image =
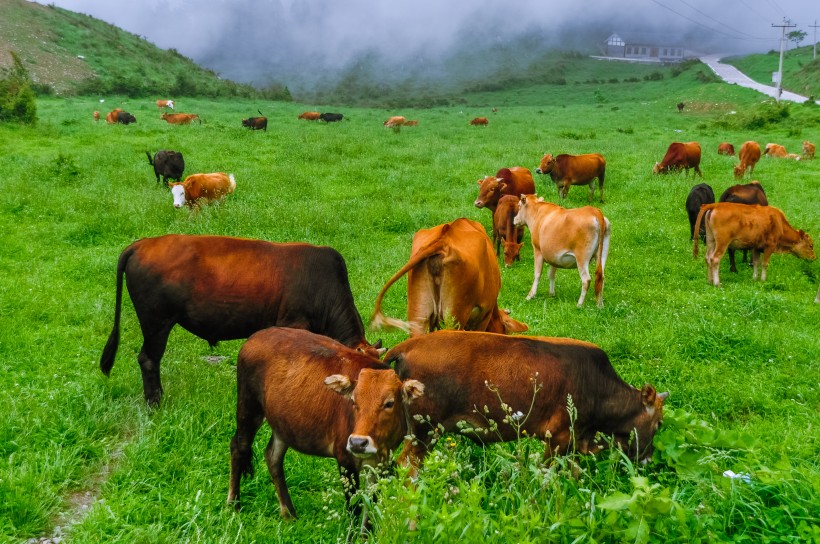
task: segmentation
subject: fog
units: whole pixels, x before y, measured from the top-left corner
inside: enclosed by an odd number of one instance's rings
[[[598,44],[613,32],[651,34],[697,53],[740,54],[778,49],[782,29],[771,27],[788,18],[808,35],[803,45],[813,43],[815,20],[820,17],[820,3],[815,0],[642,0],[621,3],[611,0],[584,0],[558,3],[539,0],[340,0],[148,0],[125,2],[106,0],[52,0],[47,3],[94,16],[140,36],[165,49],[172,48],[226,78],[256,84],[281,83],[298,92],[318,83],[331,83],[363,58],[376,60],[386,81],[399,72],[426,70],[444,77],[448,58],[469,59],[464,69],[478,75],[484,67],[481,52],[525,39],[530,52],[552,48],[571,49],[598,54]]]

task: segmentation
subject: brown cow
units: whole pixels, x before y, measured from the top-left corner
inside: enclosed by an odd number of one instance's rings
[[[120,108],[116,108],[111,111],[106,115],[105,119],[107,124],[116,124],[118,121],[118,114],[124,111]]]
[[[786,148],[782,145],[771,143],[767,143],[764,150],[763,155],[765,156],[779,158],[784,158],[788,155]]]
[[[481,332],[440,331],[406,340],[389,350],[384,359],[405,383],[413,379],[423,385],[425,391],[408,406],[414,437],[405,440],[399,463],[410,467],[410,476],[414,477],[438,435],[431,428],[464,435],[480,444],[515,440],[524,434],[546,440],[545,458],[572,452],[595,453],[607,445],[598,439],[598,434],[614,437],[612,444],[625,450],[636,461],[649,459],[653,452],[653,438],[663,419],[663,404],[669,393],[659,393],[649,384],[638,390],[619,377],[604,351],[593,344],[573,339],[501,335]],[[571,415],[569,402],[575,407]]]
[[[402,116],[392,116],[382,124],[388,128],[399,127],[406,123],[406,118]]]
[[[194,114],[176,113],[172,114],[164,113],[161,115],[161,119],[166,120],[166,122],[170,124],[185,125],[190,124],[194,120],[198,120],[201,125],[201,120],[198,115]]]
[[[418,231],[413,238],[410,260],[384,285],[378,296],[371,324],[372,328],[395,327],[416,335],[441,328],[449,317],[454,319],[457,326],[462,329],[506,333],[527,331],[527,325],[512,319],[498,307],[497,300],[501,285],[500,272],[491,241],[480,223],[466,218],[460,218],[450,223]],[[382,300],[389,287],[405,274],[408,274],[408,322],[384,316],[381,308]]]
[[[504,195],[499,201],[496,209],[493,215],[493,240],[495,247],[496,254],[500,254],[501,247],[503,246],[504,264],[508,267],[512,266],[514,261],[520,261],[520,250],[523,245],[522,241],[524,233],[523,227],[514,226],[514,217],[518,213],[519,203],[519,198],[512,195]]]
[[[169,184],[173,198],[175,208],[180,208],[185,205],[192,209],[200,206],[203,202],[208,204],[222,199],[226,195],[234,192],[236,184],[233,174],[226,174],[222,172],[203,174],[191,174],[183,181]]]
[[[761,263],[761,281],[765,281],[769,259],[773,253],[791,253],[800,258],[811,261],[816,258],[810,236],[805,231],[793,229],[780,209],[770,206],[749,205],[736,203],[721,202],[703,206],[697,220],[697,226],[704,219],[706,226],[706,237],[707,251],[706,258],[708,279],[714,286],[719,286],[719,266],[720,260],[727,248],[738,249],[751,249],[754,269],[753,279],[757,279],[758,263]],[[698,257],[698,238],[694,239],[693,256]]]
[[[748,170],[750,178],[753,173],[754,168],[761,156],[761,150],[759,144],[754,141],[746,141],[742,146],[739,153],[740,164],[734,167],[734,177],[738,180],[742,179]]]
[[[563,199],[567,196],[569,190],[572,185],[589,185],[589,202],[593,200],[595,188],[593,182],[597,177],[600,197],[600,201],[604,203],[604,188],[606,161],[601,154],[586,154],[578,155],[560,154],[556,157],[548,153],[542,157],[540,165],[535,172],[539,174],[548,174],[557,187],[559,196]]]
[[[757,205],[768,206],[768,201],[765,192],[759,181],[755,180],[747,184],[742,185],[740,184],[731,186],[725,190],[718,200],[720,202],[731,202],[752,205]],[[729,248],[728,250],[730,265],[730,272],[738,273],[735,260],[735,249]],[[742,262],[747,262],[747,254],[748,250],[744,248]],[[705,229],[705,225],[701,229]]]
[[[608,253],[610,238],[610,222],[598,208],[587,206],[575,209],[566,209],[538,198],[534,195],[521,195],[519,211],[514,220],[515,225],[527,225],[531,235],[534,254],[534,282],[526,298],[530,301],[535,295],[545,260],[549,265],[550,296],[555,296],[555,274],[557,269],[577,267],[581,278],[582,287],[577,306],[582,306],[590,283],[589,264],[594,257],[597,261],[594,287],[598,308],[603,306],[602,294],[604,283],[604,270]]]
[[[690,225],[690,241],[694,238],[695,234],[694,227],[700,208],[703,204],[712,203],[716,202],[713,190],[708,184],[702,183],[693,187],[687,197],[685,205]],[[705,240],[705,229],[702,227],[698,233],[701,238]]]
[[[100,115],[99,111],[94,111],[93,114],[93,118],[95,122],[98,122],[100,119]]]
[[[470,125],[477,126],[487,126],[489,121],[486,117],[479,117],[472,119],[469,123]]]
[[[803,141],[803,159],[814,159],[815,153],[815,145],[808,141]]]
[[[336,459],[343,482],[347,505],[357,488],[362,465],[377,465],[389,461],[391,453],[405,435],[401,427],[407,402],[424,391],[413,382],[401,383],[394,372],[375,357],[346,346],[330,338],[299,329],[271,327],[252,334],[239,351],[236,368],[237,385],[236,431],[230,443],[231,463],[228,504],[240,508],[240,483],[242,476],[253,474],[253,441],[260,427],[266,420],[273,432],[266,448],[265,458],[278,498],[281,516],[286,519],[297,517],[287,486],[284,469],[284,458],[289,447],[305,454]],[[338,392],[346,396],[355,394],[355,406]],[[369,391],[380,393],[378,397],[370,396]]]
[[[160,111],[166,109],[164,108],[169,108],[173,110],[175,108],[173,100],[166,100],[158,99],[160,100],[156,100],[156,105]]]
[[[720,155],[735,156],[735,151],[733,146],[731,143],[723,142],[718,145],[717,153]]]
[[[265,116],[258,110],[260,117],[251,117],[242,120],[242,126],[249,128],[252,130],[260,130],[266,131],[268,122],[268,118]]]
[[[166,235],[135,241],[123,251],[118,260],[114,325],[100,360],[101,371],[107,376],[113,366],[119,343],[119,330],[124,275],[144,339],[138,359],[142,372],[145,397],[149,404],[158,404],[162,395],[159,367],[170,333],[176,323],[213,346],[223,340],[243,339],[262,329],[273,326],[302,328],[335,339],[348,346],[377,354],[381,343],[372,346],[365,340],[363,323],[354,303],[344,258],[335,249],[299,243],[277,244],[259,240],[217,236]]]
[[[320,112],[312,111],[306,111],[299,115],[298,119],[315,121],[320,119],[321,114]]]
[[[535,194],[535,184],[530,170],[524,167],[512,167],[499,169],[495,176],[489,176],[477,181],[479,192],[474,204],[478,208],[486,208],[494,213],[501,197],[507,195],[518,197],[522,194]]]
[[[693,168],[695,173],[702,177],[699,165],[701,158],[701,148],[698,142],[674,142],[670,144],[664,157],[660,163],[656,163],[653,169],[653,173],[657,174],[661,173],[665,174],[671,171],[679,171],[684,168],[686,176],[688,175],[689,168]]]

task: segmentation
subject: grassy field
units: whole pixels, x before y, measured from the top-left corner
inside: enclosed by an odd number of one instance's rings
[[[543,153],[601,152],[607,158],[606,203],[600,206],[613,223],[603,308],[574,306],[581,286],[576,271],[558,271],[555,299],[548,298],[546,276],[534,301],[523,300],[533,280],[532,248],[525,244],[521,262],[503,271],[499,304],[530,326],[530,334],[572,337],[600,344],[626,382],[671,391],[653,462],[643,467],[616,453],[542,466],[540,443],[528,440],[481,449],[455,436],[443,439],[412,490],[398,476],[378,483],[373,542],[604,542],[795,542],[820,541],[820,379],[819,305],[814,304],[820,265],[783,255],[773,257],[766,283],[752,282],[750,267],[731,275],[723,262],[720,289],[707,285],[704,259],[692,260],[684,202],[695,180],[681,175],[654,177],[650,171],[672,141],[700,141],[703,151],[702,171],[717,195],[732,183],[733,159],[716,155],[718,142],[778,142],[795,151],[804,139],[820,141],[817,107],[794,106],[771,118],[760,94],[731,86],[697,81],[697,66],[674,78],[665,70],[661,81],[644,81],[654,69],[578,61],[580,73],[606,71],[596,84],[579,82],[465,96],[459,107],[394,111],[280,103],[178,99],[178,111],[200,114],[204,124],[178,127],[161,121],[151,99],[85,98],[40,100],[37,127],[0,126],[2,193],[0,197],[0,485],[0,536],[11,543],[39,536],[63,536],[62,542],[328,542],[348,540],[350,526],[334,461],[289,453],[285,465],[299,521],[283,522],[261,455],[269,433],[257,437],[257,474],[243,483],[244,510],[238,514],[224,507],[229,473],[229,442],[234,430],[236,353],[243,342],[224,342],[215,348],[176,328],[161,366],[165,396],[159,410],[145,407],[136,356],[142,341],[137,322],[126,296],[120,350],[110,378],[102,376],[97,363],[113,322],[115,267],[120,250],[136,239],[173,232],[219,234],[335,246],[346,259],[357,307],[367,322],[380,287],[407,259],[413,232],[465,216],[490,226],[490,212],[475,209],[476,180],[506,166],[536,167]],[[782,209],[792,224],[820,238],[820,161],[762,160],[755,171],[773,205]],[[237,179],[236,194],[196,215],[173,208],[170,192],[156,184],[144,150],[182,150],[187,172],[230,171]],[[120,106],[139,120],[129,127],[93,123],[90,113]],[[306,109],[342,112],[350,119],[334,125],[299,121],[296,115]],[[384,301],[387,315],[405,316],[404,283],[398,283]],[[270,118],[268,132],[249,132],[239,124],[258,109]],[[381,126],[394,113],[419,120],[419,126],[394,133]],[[587,205],[587,189],[573,187],[563,206]],[[369,332],[390,347],[406,338],[400,331]],[[549,201],[558,199],[550,181],[539,177],[536,190]],[[489,127],[469,127],[469,118],[488,115]],[[724,477],[726,470],[748,474],[748,480]],[[406,528],[408,516],[419,520],[415,533]],[[674,106],[681,100],[690,106],[682,114]]]

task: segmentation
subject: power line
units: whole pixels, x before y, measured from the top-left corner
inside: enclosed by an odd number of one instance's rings
[[[766,16],[762,15],[751,6],[744,0],[740,0],[743,5],[747,7],[750,11],[754,13],[763,20],[767,20],[769,18]]]
[[[678,0],[683,4],[700,14],[714,22],[736,33],[756,40],[769,39],[757,37],[735,29],[726,24],[719,21],[715,19],[709,15],[701,11],[695,7],[683,0]]]
[[[764,38],[741,38],[726,33],[720,30],[713,28],[691,18],[684,15],[665,5],[661,3],[657,0],[651,0],[656,4],[687,20],[697,25],[705,28],[711,31],[725,36],[732,39],[739,40],[746,40],[750,39],[759,40],[764,40]]]

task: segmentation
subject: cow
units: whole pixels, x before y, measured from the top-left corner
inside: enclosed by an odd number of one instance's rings
[[[477,181],[479,192],[474,204],[479,209],[484,208],[488,209],[494,214],[500,198],[505,195],[511,195],[517,197],[523,194],[535,194],[535,185],[530,169],[519,167],[502,168],[498,170],[495,176],[488,176]]]
[[[786,148],[781,145],[773,143],[767,143],[764,150],[763,155],[769,157],[781,158],[785,158],[788,154]]]
[[[518,213],[519,203],[519,198],[512,195],[503,195],[499,201],[496,209],[493,214],[493,240],[495,247],[496,254],[501,254],[501,248],[503,247],[504,262],[506,267],[511,267],[514,261],[520,261],[520,250],[523,245],[522,241],[524,232],[522,227],[514,226],[514,217]]]
[[[312,121],[319,120],[321,115],[320,112],[311,111],[307,111],[302,113],[298,116],[298,119],[305,120],[310,120]]]
[[[164,113],[161,115],[161,119],[166,120],[167,123],[171,124],[182,125],[186,125],[190,124],[193,120],[197,120],[201,125],[201,120],[198,115],[194,114],[176,113],[172,114]]]
[[[674,142],[670,144],[664,157],[660,163],[656,162],[653,170],[653,174],[657,174],[661,173],[665,174],[671,171],[679,171],[683,168],[687,176],[690,168],[693,168],[695,173],[702,177],[702,173],[699,167],[701,156],[701,148],[698,142]]]
[[[738,155],[740,162],[737,166],[734,167],[734,176],[736,180],[741,180],[745,176],[747,171],[748,171],[750,178],[753,173],[754,168],[761,156],[761,150],[759,144],[754,141],[746,141],[743,144]]]
[[[96,124],[100,119],[100,115],[99,111],[94,111],[93,114],[93,118]]]
[[[801,159],[801,155],[794,153],[788,153],[788,154],[783,157],[783,158],[798,161],[802,160]]]
[[[231,237],[170,234],[137,240],[122,251],[117,264],[114,326],[100,358],[100,369],[106,376],[110,375],[118,348],[124,276],[143,335],[143,344],[137,359],[141,368],[145,398],[149,405],[158,405],[163,392],[160,377],[160,364],[171,331],[176,323],[214,346],[220,341],[248,338],[253,333],[272,326],[301,328],[330,337],[347,346],[378,355],[380,341],[371,346],[365,338],[363,323],[354,303],[344,259],[335,249],[300,243],[272,243],[266,241]]]
[[[695,234],[694,227],[700,208],[703,204],[714,203],[715,199],[713,189],[708,184],[703,183],[693,186],[688,195],[685,204],[685,208],[687,212],[690,225],[690,240],[691,242]],[[705,240],[705,229],[701,228],[698,234],[701,238]]]
[[[273,434],[266,448],[265,457],[278,498],[281,517],[288,519],[297,517],[288,489],[284,467],[285,453],[291,448],[305,454],[336,459],[344,487],[347,506],[357,487],[362,465],[376,466],[390,462],[392,450],[399,445],[405,433],[401,431],[407,399],[424,391],[412,385],[405,388],[392,369],[380,362],[378,358],[349,347],[331,338],[300,329],[272,327],[253,333],[239,350],[236,369],[237,384],[236,431],[230,443],[230,480],[227,503],[240,509],[240,483],[243,476],[253,474],[253,441],[260,427],[266,420]],[[387,433],[382,433],[386,421],[398,420]],[[348,399],[352,393],[355,399],[355,405]],[[380,396],[369,395],[368,391],[376,391]],[[354,515],[361,508],[353,507]]]
[[[560,154],[555,157],[548,152],[542,158],[536,173],[549,176],[555,184],[559,195],[562,199],[566,197],[571,185],[589,185],[589,202],[592,202],[595,189],[593,182],[597,177],[600,201],[604,203],[604,188],[606,164],[605,158],[599,154],[584,154],[578,155]]]
[[[404,124],[405,127],[411,127],[418,126],[419,123],[418,120],[407,120]]]
[[[186,205],[191,209],[197,209],[203,202],[209,204],[222,199],[226,195],[235,192],[236,183],[233,175],[222,172],[193,174],[186,177],[184,181],[170,184],[175,209]]]
[[[339,113],[321,113],[319,119],[327,123],[340,121],[344,118],[343,114]]]
[[[183,173],[185,164],[183,155],[179,152],[170,150],[158,150],[152,159],[150,152],[146,150],[149,164],[154,168],[157,183],[159,183],[161,176],[165,186],[168,186],[168,179],[180,181]]]
[[[402,116],[392,116],[382,124],[389,128],[399,127],[405,124],[407,120]]]
[[[685,107],[685,105],[682,101],[677,104],[677,108],[679,113],[683,111]]]
[[[469,125],[476,126],[487,126],[489,122],[487,118],[485,117],[476,117],[469,122]]]
[[[530,231],[534,254],[534,281],[526,299],[531,300],[535,295],[545,260],[549,265],[550,296],[555,296],[555,274],[557,269],[577,267],[581,280],[581,294],[576,306],[582,307],[590,283],[589,264],[594,257],[597,261],[594,288],[598,307],[603,307],[604,272],[610,241],[610,222],[598,208],[587,206],[575,209],[566,209],[538,198],[533,194],[520,196],[519,211],[514,220],[515,226],[526,225]]]
[[[117,112],[117,123],[127,125],[131,123],[136,123],[136,118],[131,113],[123,111]]]
[[[803,159],[814,159],[815,153],[815,145],[809,141],[803,141],[802,147],[803,151]]]
[[[242,126],[250,128],[253,130],[257,130],[261,129],[266,131],[268,120],[262,113],[258,110],[260,117],[252,117],[242,120]]]
[[[174,101],[172,100],[166,100],[158,99],[160,100],[156,100],[156,105],[160,111],[164,110],[166,108],[170,108],[172,111],[174,108]]]
[[[383,287],[378,295],[371,323],[371,328],[394,327],[416,335],[442,328],[446,320],[453,319],[460,329],[506,333],[527,331],[527,325],[511,318],[498,307],[497,300],[501,285],[500,270],[489,238],[480,223],[466,218],[459,218],[450,223],[418,231],[413,237],[411,255],[408,261]],[[382,312],[382,301],[389,287],[405,274],[409,275],[407,288],[408,322],[386,317]]]
[[[695,224],[699,226],[701,220],[705,221],[707,250],[706,259],[708,281],[715,286],[719,286],[719,266],[720,260],[727,248],[752,250],[753,280],[757,280],[758,266],[759,262],[761,267],[761,281],[765,281],[769,259],[773,253],[790,253],[804,260],[813,261],[816,257],[810,236],[802,230],[793,229],[781,210],[771,206],[750,205],[728,202],[721,202],[703,206]],[[698,257],[698,240],[696,237],[693,247],[693,257]]]
[[[717,153],[720,155],[733,156],[735,155],[734,147],[731,143],[723,142],[718,145]]]
[[[464,435],[479,444],[516,440],[523,435],[537,437],[545,442],[544,460],[575,451],[585,454],[598,452],[609,445],[598,434],[613,438],[611,444],[624,450],[636,461],[648,462],[653,452],[653,438],[663,419],[663,405],[669,392],[658,393],[649,383],[638,390],[620,378],[604,351],[594,344],[568,338],[509,336],[490,333],[446,330],[407,339],[385,353],[384,363],[393,366],[404,387],[423,388],[423,393],[407,405],[413,432],[405,441],[398,462],[410,469],[409,476],[413,478],[441,432]],[[394,419],[393,426],[401,426]]]
[[[111,111],[107,114],[106,115],[105,119],[107,124],[116,124],[118,121],[118,114],[123,111],[123,110],[119,108],[115,108],[115,109]]]
[[[768,206],[768,201],[765,192],[761,184],[756,180],[746,184],[739,184],[731,186],[725,190],[718,200],[720,202],[730,202],[753,205]],[[730,271],[736,273],[738,272],[735,259],[735,249],[729,248],[728,250],[730,265]],[[743,253],[742,262],[747,262],[747,254],[748,250],[744,248]],[[705,226],[701,230],[705,230]]]

